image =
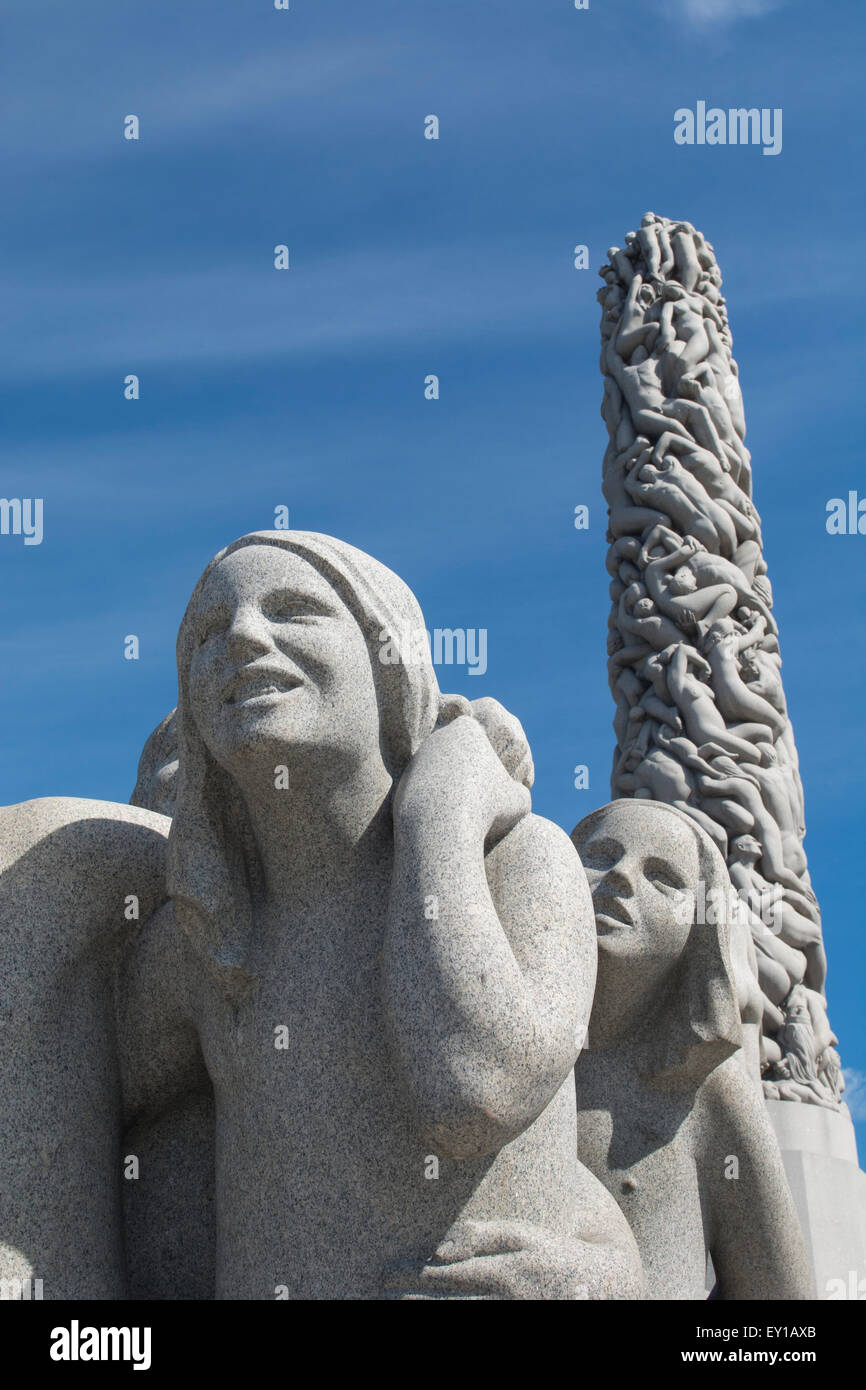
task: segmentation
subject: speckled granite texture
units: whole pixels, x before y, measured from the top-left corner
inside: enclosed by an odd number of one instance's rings
[[[331,1298],[640,1298],[645,1287],[636,1243],[615,1201],[578,1160],[573,1071],[592,1005],[596,936],[587,881],[566,834],[530,811],[531,761],[521,727],[495,703],[441,695],[423,642],[424,621],[411,593],[393,573],[349,545],[305,532],[244,536],[206,568],[178,634],[179,709],[159,727],[142,761],[136,799],[174,811],[163,872],[167,819],[140,808],[52,802],[7,808],[2,947],[14,957],[16,986],[3,1018],[9,1048],[2,1088],[16,1152],[3,1184],[7,1270],[27,1262],[46,1277],[44,1297]],[[128,893],[140,896],[140,923],[123,918]]]
[[[577,1063],[578,1155],[618,1201],[637,1236],[651,1299],[703,1299],[708,1253],[718,1281],[716,1296],[726,1299],[801,1299],[814,1297],[805,1248],[778,1146],[761,1094],[740,1052],[743,1031],[729,946],[730,923],[723,914],[699,911],[701,903],[729,904],[732,897],[725,863],[707,834],[688,815],[649,800],[618,800],[585,817],[572,834],[592,888],[599,947],[598,976],[587,1047]]]

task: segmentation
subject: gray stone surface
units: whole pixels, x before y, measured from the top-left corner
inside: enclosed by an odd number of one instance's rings
[[[170,823],[160,816],[133,807],[73,798],[44,798],[0,809],[0,1210],[0,1279],[41,1280],[44,1299],[126,1297],[121,1225],[121,1113],[112,982],[120,947],[135,929],[130,898],[136,898],[140,919],[149,918],[164,896],[166,841]]]
[[[703,1299],[708,1255],[716,1272],[717,1296],[726,1299],[800,1299],[814,1296],[805,1250],[778,1146],[760,1093],[742,1055],[737,986],[729,948],[729,924],[723,913],[701,911],[700,904],[730,900],[729,876],[717,847],[689,815],[653,801],[620,799],[585,817],[572,834],[591,886],[598,936],[598,975],[587,1044],[576,1066],[579,1158],[606,1186],[627,1216],[640,1247],[651,1299]]]
[[[690,814],[724,853],[735,885],[749,907],[762,999],[761,1061],[768,1096],[839,1108],[842,1080],[824,995],[826,970],[820,913],[811,887],[803,845],[805,822],[797,753],[783,690],[778,636],[745,435],[745,417],[720,273],[712,246],[691,224],[649,214],[602,268],[602,369],[605,379],[602,411],[610,441],[604,458],[603,487],[610,508],[608,565],[612,606],[608,647],[610,683],[617,705],[612,794],[665,801]],[[741,988],[745,1027],[757,1035],[755,1001]]]
[[[168,903],[128,941],[117,994],[126,1152],[136,1152],[143,1176],[125,1191],[133,1291],[150,1297],[207,1296],[222,1298],[617,1298],[642,1296],[643,1278],[636,1244],[615,1202],[577,1159],[573,1070],[591,1005],[596,952],[592,907],[580,864],[564,832],[530,812],[531,766],[522,729],[491,701],[477,708],[439,692],[429,658],[382,662],[382,640],[424,630],[420,611],[402,581],[367,556],[325,536],[274,531],[244,538],[211,562],[194,593],[179,633],[178,775],[168,854]],[[141,796],[150,797],[165,749],[144,758]],[[214,1220],[215,1265],[200,1237]]]
[[[276,532],[243,537],[209,564],[192,597],[178,637],[179,704],[147,740],[131,807],[55,797],[0,810],[0,980],[0,1100],[7,1122],[0,1137],[0,1279],[42,1279],[44,1298],[642,1298],[702,1298],[708,1256],[724,1298],[806,1298],[811,1287],[785,1170],[756,1084],[755,946],[737,921],[700,914],[731,881],[718,851],[689,814],[642,799],[613,803],[566,835],[531,812],[532,760],[521,725],[496,702],[440,694],[421,634],[424,621],[408,588],[370,557],[326,536]],[[810,990],[802,983],[792,1002],[810,1018]],[[795,1190],[814,1177],[792,1167]]]
[[[866,1175],[859,1168],[854,1128],[846,1105],[840,1111],[767,1099],[767,1109],[775,1129],[814,1274],[818,1298],[830,1301],[866,1299]]]
[[[130,803],[169,816],[173,815],[177,792],[178,758],[176,709],[173,709],[160,723],[146,741],[139,762],[136,785],[130,798]]]

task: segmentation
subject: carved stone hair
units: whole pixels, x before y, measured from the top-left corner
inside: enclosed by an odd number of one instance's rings
[[[232,994],[251,983],[244,967],[252,924],[252,906],[261,885],[261,869],[249,819],[237,787],[209,752],[192,715],[188,685],[193,646],[193,623],[202,589],[214,567],[234,551],[250,545],[274,546],[300,556],[325,578],[357,621],[369,649],[380,714],[383,759],[395,779],[437,722],[441,697],[429,654],[415,641],[411,661],[379,661],[383,633],[390,635],[395,646],[425,628],[420,608],[406,584],[383,565],[346,543],[313,532],[251,532],[216,555],[198,581],[180,626],[177,645],[179,701],[177,714],[180,774],[176,808],[168,845],[168,888],[180,925],[218,968]]]
[[[704,902],[713,904],[715,923],[697,921],[697,892],[695,917],[672,978],[666,981],[660,996],[639,1028],[647,1082],[662,1089],[680,1091],[696,1089],[714,1069],[742,1046],[742,1032],[729,946],[731,926],[729,918],[733,896],[727,868],[721,854],[706,832],[687,814],[664,803],[643,799],[616,799],[595,811],[581,821],[571,836],[579,854],[588,837],[612,810],[631,809],[643,822],[636,834],[647,840],[646,816],[673,816],[690,829],[698,851],[698,878],[704,882]],[[599,972],[604,968],[603,953],[599,953]],[[642,969],[639,958],[633,968]]]
[[[408,587],[391,570],[352,546],[318,533],[273,531],[247,534],[216,555],[199,579],[180,626],[177,647],[179,697],[177,715],[180,772],[176,808],[168,845],[168,888],[179,923],[218,972],[232,995],[249,987],[250,979],[244,967],[252,928],[253,903],[261,887],[261,869],[249,819],[237,787],[208,751],[192,713],[187,680],[194,646],[193,623],[202,589],[214,567],[234,551],[250,545],[274,546],[301,557],[325,578],[356,620],[369,648],[380,716],[383,758],[395,781],[439,718],[441,697],[428,649],[417,640],[425,625],[420,608]],[[384,633],[390,637],[392,654],[411,641],[411,660],[379,661]]]
[[[156,773],[170,761],[177,759],[177,709],[172,709],[146,739],[139,761],[136,784],[130,798],[130,804],[167,814],[166,800],[173,803],[172,787],[169,782],[163,795],[157,795],[154,783]]]

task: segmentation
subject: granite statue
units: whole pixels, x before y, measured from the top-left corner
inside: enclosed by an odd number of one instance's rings
[[[578,1107],[578,1155],[617,1200],[638,1240],[651,1299],[704,1299],[708,1255],[715,1274],[717,1299],[781,1300],[811,1298],[813,1288],[804,1245],[777,1142],[761,1094],[742,1055],[743,1039],[736,976],[731,954],[732,924],[724,908],[734,897],[721,853],[703,829],[686,812],[643,799],[619,799],[588,815],[572,834],[591,886],[598,938],[598,975],[587,1043],[574,1069]]]
[[[565,833],[531,813],[531,762],[521,728],[494,703],[440,695],[430,660],[380,661],[383,640],[425,630],[415,598],[392,572],[347,544],[307,532],[264,532],[242,538],[210,562],[192,596],[178,635],[179,701],[145,748],[135,798],[171,811],[171,819],[139,806],[38,803],[5,809],[11,851],[3,876],[2,941],[17,962],[18,992],[9,1003],[6,1036],[17,1039],[3,1074],[4,1111],[14,1114],[12,1163],[3,1172],[4,1268],[46,1272],[44,1297],[634,1299],[645,1289],[637,1245],[617,1204],[577,1158],[573,1072],[591,1007],[597,957],[592,906],[581,864]],[[44,1027],[82,1047],[72,1080],[50,1084]],[[98,1225],[95,1268],[61,1255],[71,1226],[85,1249]],[[46,1174],[26,1173],[23,1155],[39,1134]],[[20,905],[30,894],[32,926],[20,950]],[[70,961],[62,978],[52,958],[59,937]],[[28,1216],[28,1205],[51,1186],[54,1197]]]
[[[757,972],[764,998],[760,1062],[766,1096],[793,1098],[839,1110],[842,1081],[828,1042],[817,1047],[812,1011],[798,1003],[801,982],[825,1002],[826,963],[820,916],[803,849],[805,826],[797,753],[781,680],[779,639],[745,439],[745,414],[720,274],[712,246],[691,224],[648,214],[601,268],[603,415],[609,434],[602,484],[609,509],[610,624],[608,645],[610,685],[617,704],[612,795],[663,800],[694,818],[721,851],[751,915]]]

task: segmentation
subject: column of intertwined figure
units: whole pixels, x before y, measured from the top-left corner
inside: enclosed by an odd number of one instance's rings
[[[601,273],[603,414],[609,434],[602,481],[610,515],[608,568],[612,577],[609,646],[610,685],[616,702],[613,796],[650,797],[682,808],[708,831],[724,854],[755,947],[747,947],[760,983],[761,1067],[765,1092],[771,1096],[838,1107],[842,1084],[836,1041],[827,1021],[824,991],[826,967],[820,915],[807,870],[802,782],[780,674],[781,659],[745,435],[744,412],[720,275],[712,247],[692,225],[648,214],[620,248],[611,248]]]

